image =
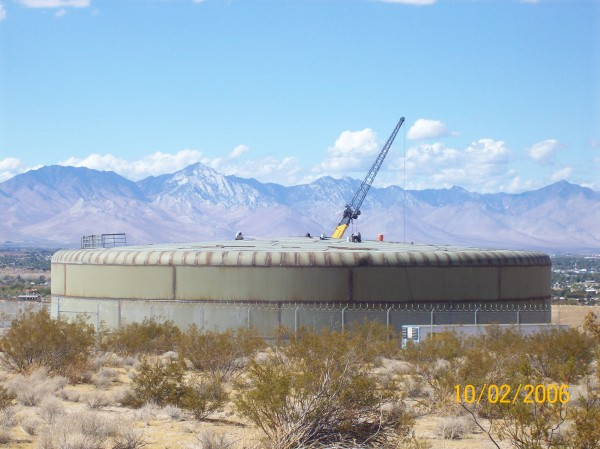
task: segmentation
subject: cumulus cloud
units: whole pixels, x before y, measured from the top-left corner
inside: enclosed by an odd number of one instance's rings
[[[326,159],[320,164],[313,168],[313,172],[318,173],[325,174],[345,172],[362,168],[366,162],[372,162],[372,157],[378,153],[379,149],[376,138],[376,134],[371,129],[367,128],[360,131],[345,131],[339,136],[334,145],[328,149]]]
[[[480,139],[461,149],[447,147],[440,143],[418,145],[410,148],[406,152],[406,161],[402,158],[396,159],[390,168],[399,172],[403,170],[405,165],[408,184],[409,188],[419,189],[426,188],[446,188],[456,185],[479,192],[515,191],[524,183],[518,178],[515,170],[510,167],[512,159],[512,152],[503,141],[497,141],[490,139]]]
[[[270,156],[260,158],[240,161],[231,159],[207,159],[203,162],[212,168],[225,175],[233,175],[245,178],[255,178],[263,182],[273,182],[285,185],[292,185],[297,184],[300,180],[301,169],[299,161],[296,157],[284,157],[280,159]]]
[[[156,176],[167,173],[171,173],[182,169],[191,164],[202,161],[202,152],[195,150],[190,150],[186,149],[174,154],[156,152],[137,160],[128,160],[116,157],[110,154],[101,155],[97,154],[92,154],[82,159],[73,157],[59,163],[59,165],[83,167],[99,170],[104,170],[113,171],[129,179],[134,180],[142,179],[148,176]]]
[[[3,4],[1,2],[0,5],[0,21],[5,20],[7,16],[6,10]]]
[[[410,128],[407,134],[407,138],[410,140],[420,140],[437,138],[449,135],[448,127],[440,121],[425,119],[418,119]]]
[[[5,181],[15,176],[28,170],[28,168],[23,165],[19,159],[10,157],[4,159],[0,159],[0,182]]]
[[[248,152],[250,150],[248,146],[243,145],[239,145],[236,147],[230,152],[228,157],[232,159],[237,158],[243,154]]]
[[[58,8],[73,7],[80,8],[89,7],[91,3],[91,0],[15,0],[20,4],[26,7],[33,8]]]
[[[569,166],[565,166],[552,174],[550,179],[554,182],[562,180],[565,180],[571,176],[573,169],[573,168]]]
[[[92,154],[84,158],[78,158],[72,157],[59,163],[59,165],[82,167],[105,171],[113,171],[128,179],[136,181],[151,176],[156,176],[175,172],[195,163],[199,162],[225,175],[233,175],[246,178],[256,178],[263,182],[277,182],[282,184],[289,185],[299,181],[300,166],[297,157],[286,157],[279,159],[271,156],[254,159],[245,159],[241,157],[251,150],[245,145],[238,145],[225,157],[210,158],[204,155],[201,151],[186,149],[173,154],[157,152],[136,160],[128,160],[109,154]]]
[[[557,140],[553,139],[548,139],[541,142],[536,143],[530,147],[529,152],[529,156],[535,161],[544,164],[550,163],[553,159],[556,152],[560,146]]]

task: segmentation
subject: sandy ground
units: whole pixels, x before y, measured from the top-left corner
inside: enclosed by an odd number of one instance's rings
[[[249,449],[258,447],[261,436],[260,431],[234,414],[230,403],[224,411],[215,414],[205,421],[196,421],[184,412],[174,413],[166,409],[150,406],[135,410],[119,406],[116,402],[130,382],[132,367],[109,368],[118,373],[109,385],[98,386],[91,383],[69,385],[53,395],[60,398],[66,414],[74,417],[79,414],[88,413],[95,413],[98,418],[105,417],[116,423],[135,429],[146,443],[145,449],[204,449],[198,438],[209,431],[225,435],[228,441],[236,443],[230,449]],[[471,425],[464,416],[461,421],[469,431],[459,440],[445,440],[439,436],[442,421],[452,418],[429,414],[418,418],[414,430],[417,437],[430,443],[432,449],[485,449],[494,447],[484,434]],[[13,425],[10,431],[10,442],[2,447],[18,449],[39,449],[39,439],[45,428],[53,425],[45,420],[43,411],[46,407],[42,404],[37,406],[18,405]],[[34,434],[26,431],[26,422],[33,419],[40,421],[40,426]],[[91,405],[98,396],[102,397],[108,404],[97,407]],[[0,372],[5,385],[16,375]],[[112,448],[111,442],[107,442],[106,449]]]
[[[584,318],[587,313],[594,312],[600,319],[600,306],[589,306],[567,305],[552,305],[552,323],[555,324],[567,325],[571,327],[581,328],[583,324]]]

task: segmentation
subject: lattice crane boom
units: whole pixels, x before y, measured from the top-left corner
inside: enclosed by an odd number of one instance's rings
[[[349,204],[346,205],[342,218],[340,222],[332,234],[332,238],[342,238],[350,223],[361,214],[360,209],[373,182],[398,132],[405,120],[402,116],[373,164],[365,178]]]

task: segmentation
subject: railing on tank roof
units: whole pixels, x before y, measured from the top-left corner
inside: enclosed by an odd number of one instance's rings
[[[81,249],[100,248],[105,248],[121,246],[126,246],[126,233],[114,233],[112,234],[91,235],[81,236]]]

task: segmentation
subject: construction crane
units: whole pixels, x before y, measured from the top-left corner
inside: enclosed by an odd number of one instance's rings
[[[332,238],[342,238],[346,230],[352,221],[358,218],[361,213],[360,208],[384,160],[397,134],[405,119],[404,117],[401,117],[394,130],[376,159],[361,185],[355,194],[351,202],[345,206],[342,218],[332,234]]]

